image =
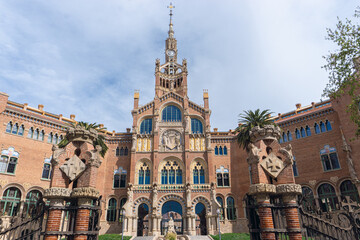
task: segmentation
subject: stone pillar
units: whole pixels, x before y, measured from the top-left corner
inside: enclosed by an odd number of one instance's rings
[[[258,210],[260,222],[261,232],[261,239],[264,240],[275,240],[274,226],[272,213],[270,205],[270,195],[276,193],[276,189],[275,185],[262,183],[260,184],[255,184],[250,186],[250,189],[249,194],[255,196],[257,204],[259,205],[259,209]]]
[[[81,188],[77,188],[73,189],[71,196],[73,198],[77,198],[78,200],[78,205],[79,209],[77,210],[76,217],[75,228],[75,232],[80,232],[80,234],[75,235],[74,240],[87,240],[88,236],[84,234],[81,234],[81,232],[85,232],[89,230],[90,209],[93,200],[98,198],[100,195],[99,191],[94,188],[90,187],[79,187]]]
[[[70,190],[66,188],[62,188],[52,187],[54,188],[46,189],[44,193],[44,197],[50,200],[50,204],[49,213],[47,221],[46,228],[45,240],[57,240],[58,238],[58,234],[54,233],[55,234],[46,234],[49,232],[56,232],[60,231],[60,229],[62,218],[62,209],[60,209],[64,207],[65,198],[71,197],[70,196],[71,190]]]
[[[300,223],[298,211],[297,196],[302,194],[302,192],[301,185],[295,184],[280,184],[282,185],[277,185],[277,193],[282,195],[282,197],[285,207],[285,212],[287,225],[287,229],[289,233],[289,240],[302,240],[301,228]]]

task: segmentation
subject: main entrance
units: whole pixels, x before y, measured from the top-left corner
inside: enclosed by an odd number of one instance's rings
[[[205,206],[201,203],[197,203],[195,207],[196,221],[196,235],[207,235],[206,217],[206,210]]]
[[[138,211],[138,213],[137,236],[147,236],[148,234],[149,225],[148,227],[149,222],[148,217],[149,211],[149,207],[147,204],[143,203],[139,206]]]
[[[165,235],[167,231],[170,218],[174,219],[175,230],[177,234],[183,234],[183,222],[182,215],[183,213],[181,204],[176,201],[169,201],[163,204],[161,214],[162,214],[161,227],[161,235]]]

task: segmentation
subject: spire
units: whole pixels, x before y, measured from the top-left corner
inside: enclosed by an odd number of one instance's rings
[[[174,7],[170,1],[170,5],[168,7],[170,10],[170,15],[169,13],[170,18],[169,31],[168,30],[169,38],[174,38],[174,33],[172,21],[172,15],[173,17],[172,9],[176,7],[175,6]]]

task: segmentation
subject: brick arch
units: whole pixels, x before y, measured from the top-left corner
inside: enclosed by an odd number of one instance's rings
[[[183,214],[186,212],[185,205],[186,207],[186,203],[185,201],[181,196],[173,194],[168,194],[170,195],[166,195],[159,199],[159,200],[156,207],[156,211],[160,216],[161,214],[161,209],[164,203],[168,201],[174,201],[178,202],[182,206]]]
[[[26,195],[30,192],[34,190],[36,190],[40,192],[41,192],[42,196],[44,193],[44,189],[42,187],[38,186],[35,186],[31,187],[27,190]]]
[[[206,209],[206,212],[209,213],[210,213],[211,209],[211,205],[209,200],[206,198],[202,196],[201,196],[194,198],[191,204],[191,208],[194,213],[195,213],[195,207],[197,203],[203,203]]]
[[[8,184],[2,188],[1,197],[2,198],[4,193],[8,188],[15,187],[19,189],[21,193],[21,201],[24,201],[26,197],[26,193],[25,189],[21,184],[15,183],[11,183],[9,184]]]
[[[134,201],[133,208],[133,213],[136,217],[137,215],[137,211],[139,206],[143,203],[147,204],[149,208],[149,214],[151,211],[151,207],[152,205],[150,200],[144,197],[140,197],[138,198]]]

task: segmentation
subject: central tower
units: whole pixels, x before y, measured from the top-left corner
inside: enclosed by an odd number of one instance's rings
[[[168,37],[165,41],[165,63],[161,65],[160,63],[160,59],[156,60],[155,76],[156,76],[155,86],[156,96],[160,97],[166,93],[170,91],[174,91],[182,96],[187,96],[187,64],[186,59],[183,59],[182,64],[179,64],[177,61],[178,52],[177,45],[177,41],[174,36],[174,30],[172,20],[172,9],[174,6],[170,4],[170,21],[169,26]]]

